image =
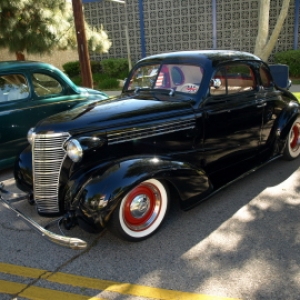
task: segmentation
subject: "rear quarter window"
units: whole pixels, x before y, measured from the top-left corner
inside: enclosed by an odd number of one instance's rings
[[[22,74],[10,74],[6,75],[0,75],[0,102],[12,101],[17,100],[26,99],[29,95],[29,88],[27,80]]]

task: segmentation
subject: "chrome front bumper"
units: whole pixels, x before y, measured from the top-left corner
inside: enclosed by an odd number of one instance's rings
[[[41,236],[49,241],[57,244],[64,247],[70,248],[76,250],[83,250],[87,247],[87,243],[81,239],[69,237],[62,235],[57,234],[50,231],[46,229],[30,218],[26,216],[20,211],[16,208],[13,207],[11,203],[24,200],[28,200],[29,196],[27,195],[23,195],[21,196],[17,194],[13,194],[9,192],[4,189],[4,185],[0,182],[0,201],[3,205],[3,206],[12,211],[19,217],[28,225],[36,231],[41,234]],[[5,200],[2,196],[2,194],[7,194],[10,196],[15,197],[8,200]]]

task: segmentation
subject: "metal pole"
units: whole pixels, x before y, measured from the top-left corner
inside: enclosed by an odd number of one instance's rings
[[[132,68],[131,57],[130,48],[129,39],[128,30],[128,26],[126,25],[124,26],[126,39],[127,51],[128,62],[129,72]],[[127,16],[127,13],[126,14]]]
[[[139,9],[140,25],[140,29],[141,43],[141,47],[142,57],[143,59],[146,55],[145,36],[144,21],[143,0],[139,0]]]
[[[216,21],[217,23],[217,18],[216,14],[217,16],[216,0],[212,0],[212,20],[213,32],[212,36],[213,40],[213,49],[217,49],[217,26]]]
[[[90,60],[88,48],[86,40],[86,36],[85,31],[82,4],[81,0],[72,0],[72,2],[74,18],[76,34],[78,47],[78,51],[81,73],[82,81],[82,85],[89,88],[93,88],[93,83],[91,69],[90,64]]]
[[[298,49],[299,33],[298,34],[299,24],[299,16],[300,2],[299,0],[295,0],[294,17],[294,40],[293,49],[296,50]]]

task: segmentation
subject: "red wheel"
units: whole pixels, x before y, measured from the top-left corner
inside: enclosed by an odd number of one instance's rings
[[[286,146],[284,152],[284,158],[288,160],[292,160],[298,157],[300,153],[300,118],[297,118],[295,122],[293,124],[291,128],[287,139]]]
[[[122,200],[119,207],[116,211],[112,218],[113,227],[112,227],[113,231],[126,240],[135,241],[141,240],[146,238],[155,232],[161,224],[166,214],[168,207],[168,198],[166,190],[163,184],[159,181],[155,179],[151,179],[141,183],[129,192]]]

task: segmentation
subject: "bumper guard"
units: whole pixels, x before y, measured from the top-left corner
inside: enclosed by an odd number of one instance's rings
[[[12,211],[19,217],[28,225],[32,228],[37,232],[41,234],[41,236],[49,241],[57,244],[64,247],[70,248],[76,250],[83,250],[87,248],[87,243],[81,239],[69,237],[62,235],[57,234],[50,231],[46,229],[30,218],[26,216],[20,211],[16,208],[13,207],[11,203],[29,199],[29,194],[21,195],[15,193],[11,193],[5,190],[3,183],[0,183],[0,201],[3,205],[3,206]],[[2,196],[2,194],[8,194],[13,197],[16,197],[8,200],[5,200]]]

